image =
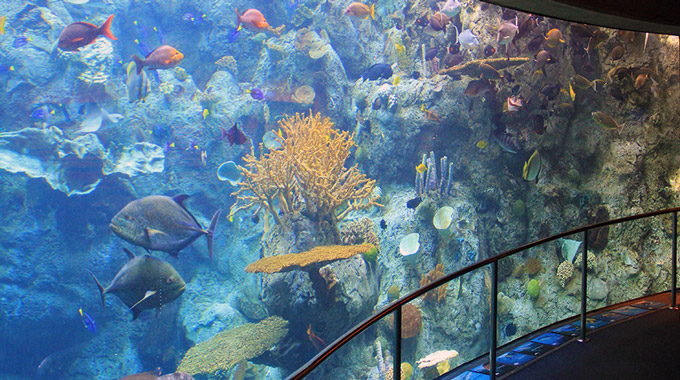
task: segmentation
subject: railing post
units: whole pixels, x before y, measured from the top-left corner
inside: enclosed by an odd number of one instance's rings
[[[497,365],[496,361],[497,349],[497,338],[498,320],[497,315],[498,271],[498,259],[492,262],[492,278],[491,301],[491,329],[489,357],[490,365],[489,369],[490,371],[490,380],[496,380],[496,369]]]
[[[671,271],[672,269],[671,278],[671,309],[677,309],[676,301],[677,283],[677,211],[673,212],[672,225],[672,256]]]
[[[401,338],[402,332],[402,307],[400,306],[394,310],[395,316],[395,347],[393,357],[393,379],[401,379],[401,360],[402,342]]]
[[[583,233],[583,240],[582,244],[583,248],[582,259],[582,268],[581,291],[581,329],[580,336],[578,340],[581,342],[587,342],[586,333],[587,296],[587,269],[588,247],[588,234],[589,230],[587,228]]]

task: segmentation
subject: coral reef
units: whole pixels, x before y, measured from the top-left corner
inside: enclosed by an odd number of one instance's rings
[[[309,251],[284,255],[266,257],[250,264],[246,267],[246,271],[252,273],[275,273],[303,269],[313,264],[322,265],[337,260],[346,259],[358,254],[367,253],[376,247],[371,244],[361,244],[358,245],[318,246]]]
[[[561,286],[564,287],[568,284],[567,283],[571,278],[574,272],[574,268],[573,264],[569,261],[565,259],[558,267],[556,276]]]
[[[280,225],[279,211],[287,214],[298,210],[313,220],[320,220],[330,218],[332,223],[343,218],[351,211],[366,209],[378,204],[373,194],[375,182],[359,172],[357,165],[347,168],[343,167],[354,144],[353,137],[347,132],[335,130],[329,118],[322,119],[320,114],[307,116],[297,115],[280,120],[282,148],[255,156],[254,151],[244,158],[246,165],[240,168],[244,179],[234,194],[238,200],[230,209],[231,216],[240,210],[256,207],[255,213],[261,209],[266,209]]]
[[[440,303],[445,300],[446,296],[446,292],[448,284],[444,284],[433,290],[427,293],[423,297],[423,302],[435,302]],[[445,275],[443,269],[443,265],[440,263],[432,270],[427,273],[421,276],[420,285],[421,287],[431,283],[437,280]]]
[[[363,218],[358,220],[354,220],[346,223],[341,227],[340,232],[341,241],[345,245],[350,245],[366,243],[372,244],[379,249],[380,247],[378,238],[373,228],[374,228],[372,220],[367,218]]]
[[[209,340],[198,344],[190,349],[179,364],[177,371],[193,375],[210,376],[221,371],[227,371],[244,360],[250,360],[259,356],[276,346],[288,332],[288,322],[277,316],[272,316],[255,324],[249,323],[240,326],[220,333]]]
[[[528,57],[512,57],[508,59],[504,58],[489,58],[474,60],[472,60],[460,65],[450,67],[439,71],[439,75],[447,75],[451,76],[460,75],[466,75],[475,77],[479,77],[483,72],[484,69],[479,65],[485,64],[490,66],[497,70],[505,69],[509,67],[516,66],[529,62],[531,59]]]

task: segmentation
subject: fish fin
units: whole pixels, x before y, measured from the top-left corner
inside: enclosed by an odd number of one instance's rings
[[[140,57],[136,55],[133,55],[132,58],[136,66],[136,71],[138,76],[141,73],[144,66],[144,60]]]
[[[103,113],[97,113],[99,114],[94,114],[86,118],[80,125],[81,128],[76,132],[80,133],[89,133],[98,131],[101,127],[103,123]]]
[[[99,290],[102,303],[103,309],[105,309],[105,295],[106,291],[102,285],[100,283],[96,277],[91,271],[87,270],[88,272],[92,277],[95,281],[97,285]]]
[[[135,258],[136,257],[131,251],[126,248],[123,248],[124,252],[127,254],[128,258],[128,260],[131,260]]]
[[[153,238],[158,236],[161,235],[165,237],[169,236],[165,233],[161,231],[153,229],[147,228],[146,227],[145,231],[147,238],[147,239],[152,247],[154,246],[154,241],[158,241],[158,238]]]
[[[212,259],[213,253],[213,241],[214,231],[217,225],[221,211],[223,210],[219,209],[215,212],[215,213],[212,218],[206,234],[209,254],[210,259]]]
[[[139,316],[142,310],[137,308],[138,309],[131,309],[131,310],[133,314],[133,321],[137,319]]]
[[[72,39],[71,42],[78,42],[84,40],[84,37],[79,37]]]
[[[106,37],[112,40],[117,40],[117,39],[112,33],[110,29],[114,15],[110,15],[104,23],[99,29],[100,33]]]
[[[133,315],[135,312],[135,308],[140,305],[140,303],[157,293],[157,291],[153,290],[148,290],[145,294],[143,298],[141,299],[136,303],[132,306],[129,308],[133,311]]]
[[[241,17],[236,7],[235,10],[235,11],[237,19],[237,30],[239,30],[241,21]]]
[[[183,203],[188,197],[189,199],[189,195],[185,194],[181,194],[174,197],[173,196],[173,200],[181,206],[184,207]]]

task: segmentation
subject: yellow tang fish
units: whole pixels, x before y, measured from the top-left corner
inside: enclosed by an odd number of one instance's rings
[[[206,118],[210,113],[208,109],[206,108],[205,108],[202,113],[202,114],[203,119],[207,119]]]
[[[393,81],[393,85],[396,86],[400,83],[400,78],[399,76],[395,76],[394,80]]]
[[[427,166],[424,164],[422,163],[417,166],[416,167],[416,171],[421,174],[422,174],[427,170]]]
[[[571,82],[569,85],[569,95],[572,101],[576,100],[575,99],[576,94],[575,93],[572,87]]]
[[[396,48],[398,53],[404,53],[405,49],[404,45],[399,43],[396,43],[394,44]]]
[[[481,149],[483,149],[487,146],[487,142],[485,140],[481,140],[477,142],[476,146]]]
[[[0,34],[4,35],[5,33],[5,29],[6,21],[7,17],[6,16],[2,16],[1,18],[0,16]]]

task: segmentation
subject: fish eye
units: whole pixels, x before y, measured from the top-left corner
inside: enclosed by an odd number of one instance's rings
[[[174,282],[173,278],[168,278],[167,281],[168,284],[170,284]]]

